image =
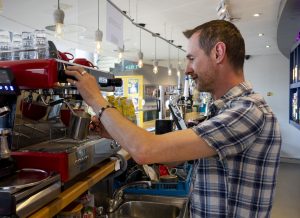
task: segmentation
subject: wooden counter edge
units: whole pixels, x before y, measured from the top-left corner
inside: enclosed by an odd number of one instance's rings
[[[114,171],[115,165],[116,160],[113,160],[102,166],[97,170],[94,171],[80,181],[76,182],[75,184],[64,191],[54,200],[34,213],[29,216],[31,218],[52,217],[59,213],[60,211],[73,201],[75,200],[86,191],[101,180]],[[125,150],[121,149],[118,153],[124,156],[126,160],[130,159],[130,156]]]

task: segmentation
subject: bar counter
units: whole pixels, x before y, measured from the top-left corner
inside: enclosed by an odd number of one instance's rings
[[[43,207],[34,213],[29,216],[31,218],[52,217],[59,213],[59,212],[73,201],[75,200],[90,188],[100,181],[108,175],[115,170],[115,166],[116,160],[112,160],[107,163],[100,165],[100,167],[93,170],[86,176],[65,190],[61,193],[60,193],[59,197],[54,200]],[[121,149],[118,153],[124,156],[127,161],[131,157],[125,150]]]

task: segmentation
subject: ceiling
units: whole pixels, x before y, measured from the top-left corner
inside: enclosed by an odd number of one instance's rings
[[[216,9],[220,0],[112,0],[116,5],[136,22],[146,24],[146,28],[156,33],[169,40],[172,39],[175,45],[182,45],[184,50],[186,47],[186,40],[182,34],[182,31],[192,28],[204,22],[218,18]],[[245,39],[246,45],[246,53],[250,55],[261,55],[276,54],[280,52],[277,45],[277,36],[278,16],[284,0],[227,0],[230,14],[233,19],[232,22],[237,25]],[[65,31],[63,39],[55,39],[52,31],[47,31],[48,38],[54,41],[59,50],[71,51],[77,48],[92,52],[95,46],[94,39],[94,34],[97,28],[97,0],[60,0],[60,4],[65,13]],[[45,26],[54,24],[53,12],[57,7],[57,0],[1,0],[3,7],[2,12],[0,12],[0,28],[6,30],[15,32],[28,31],[32,31],[36,29],[45,29]],[[136,54],[139,49],[139,29],[131,23],[128,19],[124,18],[124,35],[125,55],[129,59],[136,60]],[[104,33],[104,39],[102,53],[103,55],[112,56],[117,55],[114,51],[117,47],[113,44],[106,41],[105,35],[106,31],[106,0],[100,0],[99,27]],[[142,31],[141,46],[145,59],[151,61],[154,57],[154,38],[148,32]],[[168,59],[168,45],[164,40],[157,39],[157,58],[162,61]],[[170,58],[176,61],[178,57],[178,48],[171,46],[170,53]],[[179,58],[184,59],[185,55],[183,51],[179,51]],[[253,13],[260,13],[261,17],[254,17]],[[259,38],[258,33],[265,34]],[[265,47],[270,44],[270,48]]]

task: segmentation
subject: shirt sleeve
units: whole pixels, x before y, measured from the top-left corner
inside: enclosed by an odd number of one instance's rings
[[[238,154],[248,148],[257,138],[263,127],[264,123],[264,114],[253,102],[249,101],[238,100],[233,102],[218,114],[210,119],[203,122],[193,128],[196,134],[200,136],[204,140],[208,143],[208,145],[216,149],[220,159]]]

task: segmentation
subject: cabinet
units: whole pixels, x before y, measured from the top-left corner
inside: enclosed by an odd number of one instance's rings
[[[300,105],[300,98],[299,100],[300,94],[300,42],[297,42],[293,47],[290,54],[290,67],[289,71],[290,73],[289,98],[289,118],[290,124],[294,126],[299,129],[300,129],[300,118],[299,120],[300,114],[300,109],[299,111]]]

